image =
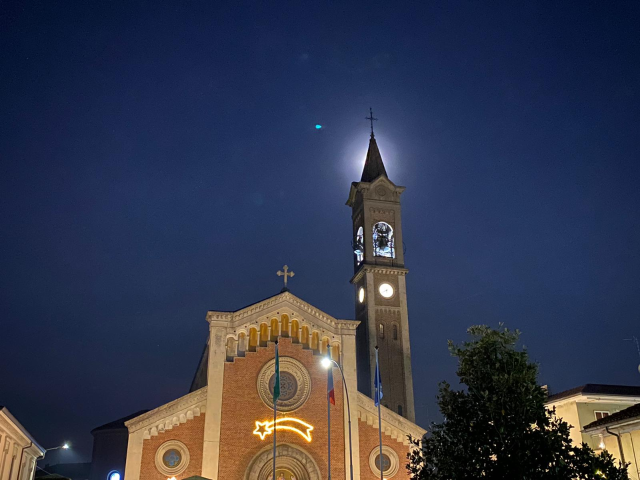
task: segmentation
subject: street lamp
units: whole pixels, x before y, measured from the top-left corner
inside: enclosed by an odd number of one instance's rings
[[[350,471],[350,480],[353,480],[353,460],[352,445],[351,424],[350,405],[347,385],[341,365],[331,358],[326,356],[321,359],[321,365],[327,370],[334,365],[338,367],[340,371],[342,378],[346,396],[348,411],[348,419],[349,441],[349,449]]]
[[[69,444],[65,442],[65,443],[59,446],[54,447],[46,449],[45,448],[45,452],[53,450],[62,449],[69,449],[70,447],[70,445]]]
[[[49,451],[60,449],[65,449],[65,450],[70,448],[70,444],[66,442],[63,444],[55,447],[44,449],[44,451],[41,456],[40,456],[35,460],[39,461],[45,458],[46,453]]]
[[[51,451],[52,450],[57,450],[61,448],[64,450],[69,450],[70,445],[66,442],[65,442],[61,445],[56,446],[58,447],[45,448],[44,451],[47,452]]]

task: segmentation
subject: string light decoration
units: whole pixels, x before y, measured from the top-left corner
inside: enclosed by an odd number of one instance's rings
[[[312,442],[311,432],[314,428],[313,426],[297,418],[291,417],[285,417],[283,418],[278,418],[275,422],[275,430],[283,430],[292,431],[299,434],[301,436],[308,442]],[[268,435],[272,434],[274,430],[274,421],[266,421],[264,422],[256,421],[256,427],[252,434],[260,436],[261,441]]]

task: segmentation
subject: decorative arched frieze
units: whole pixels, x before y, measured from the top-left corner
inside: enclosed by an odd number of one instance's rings
[[[407,437],[409,435],[415,438],[421,438],[427,431],[419,427],[408,420],[385,407],[381,407],[382,419],[382,433],[392,439],[409,447],[410,443]],[[378,412],[373,400],[362,393],[358,392],[356,417],[362,422],[376,429],[378,428]]]
[[[131,433],[143,429],[143,438],[146,439],[159,435],[191,420],[205,413],[207,387],[204,387],[176,400],[126,422],[125,424]]]
[[[222,312],[208,311],[207,316],[208,323],[223,323],[232,328],[248,324],[265,321],[269,323],[274,314],[278,314],[278,318],[282,319],[282,315],[287,315],[289,323],[294,319],[300,320],[303,315],[307,323],[313,323],[315,329],[326,330],[333,335],[340,335],[344,329],[349,330],[354,329],[358,322],[352,321],[339,320],[328,315],[304,301],[289,292],[284,292],[259,303],[234,312]],[[260,316],[260,320],[255,319]]]

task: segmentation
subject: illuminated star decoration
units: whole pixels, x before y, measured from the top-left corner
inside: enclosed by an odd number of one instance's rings
[[[286,430],[296,432],[308,442],[312,441],[311,432],[314,428],[313,426],[299,419],[291,417],[284,417],[276,420],[275,425],[275,430]],[[252,434],[260,436],[261,441],[268,435],[272,434],[274,430],[274,421],[268,421],[262,422],[256,421],[256,427]]]

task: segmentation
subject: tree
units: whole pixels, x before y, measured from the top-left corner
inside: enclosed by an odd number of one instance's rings
[[[482,325],[472,327],[467,331],[473,339],[458,346],[449,341],[449,351],[459,360],[457,374],[465,389],[455,391],[446,381],[440,384],[438,404],[445,421],[433,424],[430,433],[421,439],[411,439],[415,447],[409,455],[408,470],[414,480],[468,480],[472,479],[503,480],[593,480],[628,480],[626,466],[617,464],[608,452],[598,455],[585,444],[578,446],[572,444],[570,437],[570,426],[545,407],[546,391],[537,384],[538,366],[529,361],[527,350],[516,348],[520,332],[507,330],[501,325],[498,331]]]

